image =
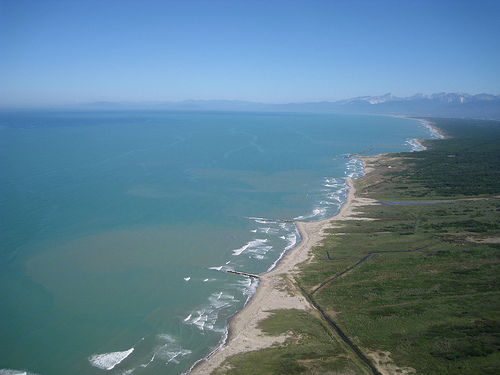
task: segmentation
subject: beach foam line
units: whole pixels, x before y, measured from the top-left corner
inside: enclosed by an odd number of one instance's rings
[[[435,127],[432,123],[426,120],[422,119],[414,119],[416,120],[426,127],[430,132],[433,139],[444,139],[443,133],[442,135],[440,131],[440,130]]]
[[[411,150],[409,151],[413,152],[422,151],[426,149],[426,147],[421,144],[418,139],[410,139],[405,142],[410,146],[411,146]]]
[[[364,172],[363,165],[361,159],[355,158],[349,160],[346,165],[346,171],[344,172],[347,178],[357,178],[362,176]]]
[[[130,349],[125,351],[120,351],[108,353],[93,355],[89,358],[90,363],[95,367],[102,369],[108,370],[112,370],[114,367],[120,363],[134,351],[134,347]]]
[[[326,219],[331,216],[332,208],[340,209],[343,204],[343,197],[347,195],[348,189],[344,178],[324,177],[322,187],[320,191],[322,193],[316,198],[319,200],[317,204],[312,207],[312,211],[308,214],[298,216],[293,219],[295,221],[317,221]],[[360,176],[362,175],[362,162],[356,159],[348,162],[349,171],[345,171],[349,178]]]
[[[287,238],[286,236],[287,245],[276,260],[273,263],[266,271],[266,273],[267,273],[274,269],[282,258],[283,258],[288,251],[293,248],[300,243],[301,239],[300,233],[298,228],[296,224],[295,227],[295,231],[291,233]]]

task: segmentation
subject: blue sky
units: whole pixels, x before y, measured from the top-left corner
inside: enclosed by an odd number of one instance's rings
[[[233,99],[275,103],[334,100],[366,95],[379,95],[390,92],[398,96],[408,96],[420,92],[427,94],[437,92],[500,93],[500,0],[370,0],[290,1],[188,0],[177,1],[119,0],[0,0],[0,107],[39,106],[80,102],[206,99]]]

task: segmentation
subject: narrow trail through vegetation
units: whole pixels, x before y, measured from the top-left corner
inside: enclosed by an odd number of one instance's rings
[[[376,254],[404,253],[410,253],[429,248],[441,244],[447,241],[441,241],[436,243],[415,249],[409,250],[398,250],[390,251],[392,250],[382,251],[375,251],[371,252],[358,262],[340,273],[326,280],[316,287],[312,289],[310,293],[306,294],[310,298],[318,291],[328,284],[346,274],[359,266],[367,260],[372,256]]]
[[[349,347],[361,361],[365,363],[374,375],[382,375],[374,365],[352,341],[341,329],[321,308],[312,298],[312,295],[308,294],[300,285],[299,287],[302,293],[306,296],[308,300],[311,304],[321,315],[331,328],[335,329],[334,330],[344,343],[348,345]]]

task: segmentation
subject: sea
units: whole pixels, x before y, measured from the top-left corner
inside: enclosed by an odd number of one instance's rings
[[[346,177],[360,177],[364,169],[355,154],[371,155],[422,149],[416,140],[439,137],[425,123],[412,119],[371,115],[223,112],[88,111],[2,111],[0,121],[0,375],[135,374],[186,374],[195,363],[225,342],[228,319],[245,305],[257,287],[256,280],[224,271],[230,270],[259,274],[274,268],[278,260],[301,240],[293,220],[314,221],[335,216],[347,195]]]

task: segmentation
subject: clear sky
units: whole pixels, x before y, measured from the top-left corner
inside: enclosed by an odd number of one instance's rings
[[[78,102],[207,99],[233,99],[277,103],[309,101],[331,101],[359,96],[392,93],[398,96],[409,96],[417,93],[456,92],[500,94],[500,0],[316,0],[244,0],[81,0],[0,0],[0,107],[64,104]]]

